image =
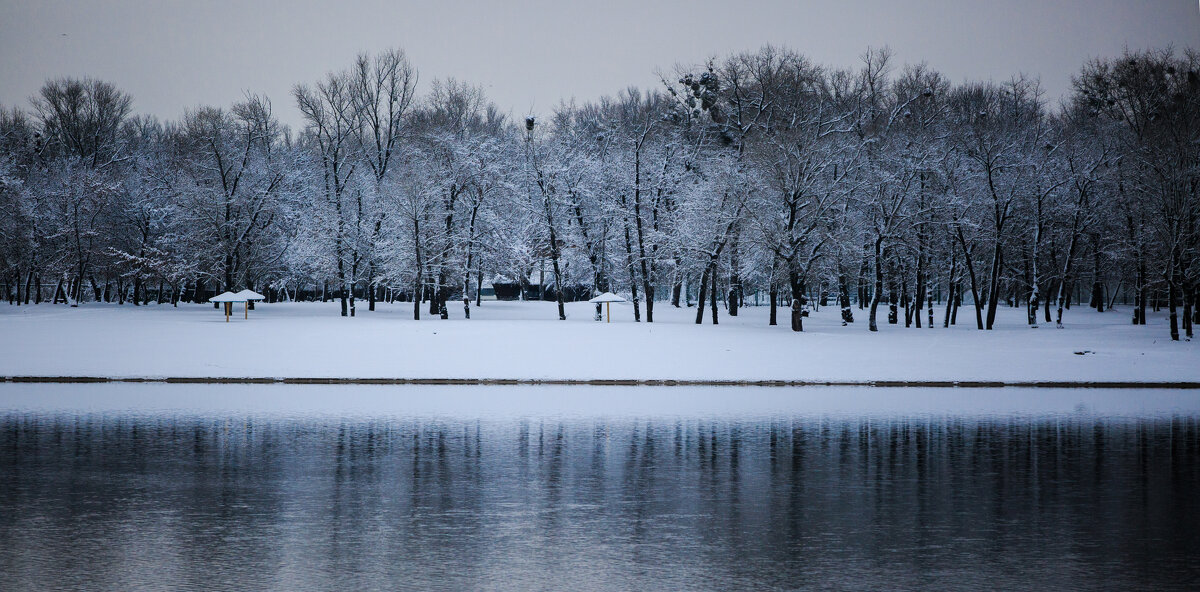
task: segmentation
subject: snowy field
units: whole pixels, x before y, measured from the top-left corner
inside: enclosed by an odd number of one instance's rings
[[[414,323],[411,304],[382,305],[372,314],[363,302],[356,319],[339,317],[337,302],[262,304],[243,321],[240,306],[230,323],[209,305],[137,307],[93,303],[75,309],[49,305],[0,307],[0,376],[461,378],[540,379],[674,379],[848,381],[887,380],[1084,381],[1200,381],[1200,348],[1195,341],[1170,342],[1162,313],[1152,316],[1148,327],[1131,326],[1126,308],[1098,313],[1081,306],[1065,313],[1066,328],[1058,331],[1051,323],[1035,330],[1023,325],[1024,309],[1000,309],[994,332],[975,331],[972,308],[961,308],[957,327],[917,329],[883,323],[879,333],[867,332],[865,311],[855,310],[856,322],[843,328],[836,307],[825,307],[805,320],[805,333],[790,332],[785,309],[780,310],[780,326],[767,326],[767,307],[746,307],[737,318],[722,313],[719,326],[693,324],[695,309],[676,309],[659,302],[655,324],[633,323],[631,305],[613,305],[613,323],[592,322],[591,304],[567,304],[568,320],[558,322],[553,302],[492,302],[472,310],[472,320],[463,320],[461,305],[451,306],[451,321],[428,318]]]

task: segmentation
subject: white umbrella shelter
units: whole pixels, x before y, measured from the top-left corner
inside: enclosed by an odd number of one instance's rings
[[[266,297],[252,290],[245,289],[234,294],[237,296],[245,299],[246,303],[244,307],[244,311],[245,319],[248,319],[248,305],[249,301],[260,300],[258,301],[265,300]]]
[[[232,312],[232,304],[236,302],[246,302],[246,298],[234,293],[227,291],[210,299],[209,301],[215,303],[222,303],[226,319],[227,323]]]
[[[606,322],[611,322],[611,302],[626,302],[627,300],[611,292],[606,292],[589,300],[590,303],[604,303],[606,308]]]

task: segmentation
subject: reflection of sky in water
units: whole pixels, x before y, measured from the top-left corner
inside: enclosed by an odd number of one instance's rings
[[[539,589],[722,589],[979,587],[1184,587],[1200,578],[1200,461],[1200,396],[1186,391],[957,389],[738,389],[187,386],[160,385],[0,385],[0,579],[16,589]]]

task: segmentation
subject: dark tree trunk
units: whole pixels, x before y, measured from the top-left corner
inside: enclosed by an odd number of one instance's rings
[[[792,305],[792,331],[803,331],[803,326],[802,319],[803,307],[806,301],[805,294],[806,287],[804,279],[793,265],[789,264],[788,267],[789,282],[793,300]],[[799,310],[801,316],[797,317],[797,310]]]
[[[1051,301],[1049,297],[1045,298],[1043,303],[1044,317],[1044,322],[1048,323],[1052,321],[1051,310]]]
[[[477,284],[476,303],[476,307],[480,307],[482,300],[482,290],[483,272],[481,268],[477,273]]]
[[[991,269],[991,274],[989,278],[989,288],[987,296],[987,316],[985,328],[989,331],[993,329],[999,297],[1001,282],[1001,275],[1003,256],[1001,246],[998,242],[994,245],[993,258]]]
[[[1167,282],[1168,292],[1167,301],[1168,299],[1169,322],[1170,336],[1173,341],[1177,341],[1180,339],[1179,332],[1179,324],[1176,301],[1177,297],[1177,292],[1176,283],[1174,275],[1174,265],[1169,273],[1169,277]]]
[[[943,324],[943,328],[949,328],[952,314],[954,306],[955,294],[955,282],[950,282],[947,288],[948,296],[946,302]]]
[[[922,328],[921,311],[927,295],[926,277],[927,269],[926,239],[923,226],[918,233],[918,249],[915,274],[916,274],[915,296],[913,304],[914,310],[913,314],[915,322],[917,328]],[[933,326],[931,321],[928,326]]]
[[[376,308],[377,294],[376,292],[377,288],[373,280],[368,280],[368,310],[373,312]],[[375,275],[374,264],[372,263],[369,270],[369,274],[373,279]]]
[[[1146,266],[1144,258],[1140,251],[1137,256],[1138,261],[1137,278],[1138,283],[1137,290],[1137,304],[1135,312],[1135,319],[1134,324],[1144,325],[1148,323],[1146,313],[1148,292],[1146,279],[1147,275]]]
[[[1101,275],[1101,254],[1098,235],[1092,235],[1093,251],[1093,265],[1091,298],[1090,299],[1089,306],[1102,313],[1105,309],[1104,290]]]
[[[950,325],[956,325],[957,313],[962,304],[962,287],[960,282],[956,282],[954,286],[954,307],[951,313],[951,318]]]
[[[558,250],[556,246],[552,250],[552,264],[556,285],[556,297],[559,320],[566,320],[563,293],[561,286],[561,279],[562,277],[560,267]],[[545,286],[540,287],[544,293]],[[554,234],[550,233],[553,241]]]
[[[965,262],[968,270],[968,274],[971,282],[971,290],[978,330],[984,330],[984,325],[982,313],[982,308],[983,304],[980,299],[978,287],[977,275],[974,269],[973,262],[969,252],[965,252]],[[965,242],[963,246],[965,251]]]
[[[717,287],[717,270],[715,257],[714,260],[710,263],[711,269],[709,273],[710,282],[713,284],[709,291],[710,295],[710,305],[712,322],[713,326],[718,324]]]
[[[778,262],[778,258],[772,258],[770,270],[769,283],[769,297],[770,301],[769,306],[769,326],[773,326],[777,325],[777,311],[779,295],[776,274]]]
[[[951,245],[951,264],[947,284],[947,294],[945,316],[943,325],[944,329],[949,327],[956,294],[958,270],[956,253]]]
[[[869,273],[869,265],[867,249],[864,245],[863,256],[858,274],[857,293],[857,305],[859,310],[863,310],[870,298],[868,284],[867,274]]]
[[[853,314],[849,294],[849,290],[846,273],[842,270],[839,274],[838,283],[839,284],[838,291],[839,304],[841,309],[841,316],[843,325],[854,322]]]
[[[871,297],[868,320],[868,330],[874,332],[878,331],[877,318],[877,311],[883,287],[883,258],[881,250],[882,237],[877,237],[874,246],[875,270],[875,279]]]
[[[340,315],[344,317],[349,316],[348,290],[349,286],[346,282],[346,275],[344,269],[344,263],[339,255],[338,262],[338,281],[341,289],[340,294]]]
[[[1185,336],[1189,339],[1193,337],[1192,321],[1193,313],[1192,307],[1193,303],[1192,289],[1189,282],[1182,282],[1183,309],[1182,322]]]
[[[738,269],[740,265],[739,258],[739,246],[738,242],[739,236],[735,233],[731,240],[730,251],[730,270],[728,300],[728,314],[732,317],[736,317],[738,313],[738,307],[740,303],[740,299],[741,283]]]
[[[889,294],[889,301],[888,324],[898,324],[898,311],[899,297],[897,291],[896,272],[895,265],[889,262],[888,286]]]
[[[102,291],[96,281],[94,275],[89,275],[89,282],[91,286],[95,301],[99,303],[102,299]]]
[[[777,285],[772,281],[769,291],[770,304],[769,307],[769,325],[773,326],[777,325],[777,317],[778,297],[779,297]]]

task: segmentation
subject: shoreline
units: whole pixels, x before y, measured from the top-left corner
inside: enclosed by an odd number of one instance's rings
[[[490,386],[598,386],[689,387],[849,387],[898,388],[1003,388],[1095,389],[1159,389],[1192,390],[1200,389],[1200,382],[1189,381],[1003,381],[937,380],[872,380],[850,381],[786,380],[716,380],[694,379],[586,379],[546,378],[542,379],[500,378],[366,378],[344,377],[117,377],[95,376],[3,376],[0,382],[15,384],[50,383],[76,384],[83,383],[230,384],[352,385],[397,385]]]

